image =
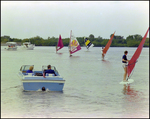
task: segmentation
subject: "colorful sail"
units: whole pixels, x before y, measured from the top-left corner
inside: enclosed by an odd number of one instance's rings
[[[140,55],[144,44],[149,30],[149,27],[148,29],[140,44],[139,45],[134,54],[128,63],[127,69],[128,77],[128,79],[132,71],[135,66],[135,62],[136,63],[138,58],[139,58]]]
[[[62,48],[64,47],[61,37],[61,35],[59,35],[59,39],[56,47],[56,52]]]
[[[114,36],[115,32],[114,33],[114,34],[113,34],[108,42],[103,50],[103,54],[107,54],[106,53],[108,50],[112,42]]]
[[[90,41],[90,39],[89,41],[87,37],[84,37],[84,40],[86,48],[89,49],[89,48],[94,46]]]
[[[72,30],[70,34],[70,38],[69,47],[70,55],[80,50],[81,50],[80,44],[79,43],[76,38],[72,33]]]

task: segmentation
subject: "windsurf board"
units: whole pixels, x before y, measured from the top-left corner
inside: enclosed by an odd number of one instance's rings
[[[134,80],[132,79],[128,79],[128,81],[126,82],[122,81],[118,84],[129,84],[134,82]]]

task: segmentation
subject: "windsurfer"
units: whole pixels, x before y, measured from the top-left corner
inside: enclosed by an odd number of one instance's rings
[[[102,60],[104,60],[104,56],[105,56],[103,52],[104,48],[103,46],[102,49],[102,53],[101,51],[102,55]]]
[[[123,81],[126,82],[127,82],[126,78],[127,74],[127,62],[129,62],[129,60],[127,58],[128,51],[124,51],[124,54],[122,58],[122,65],[124,69],[125,72],[124,75]]]
[[[56,47],[56,54],[57,52],[57,45]]]
[[[70,56],[71,58],[72,54],[71,56],[71,50],[69,50]]]

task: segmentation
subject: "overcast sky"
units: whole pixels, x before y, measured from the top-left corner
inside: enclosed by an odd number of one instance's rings
[[[149,1],[1,1],[1,36],[7,35],[13,38],[19,38],[21,39],[34,37],[39,36],[45,39],[49,37],[59,37],[59,34],[61,34],[62,38],[70,38],[70,31],[72,30],[73,34],[77,37],[82,37],[86,36],[87,38],[91,33],[97,38],[99,35],[103,38],[110,38],[110,35],[116,31],[115,35],[125,36],[124,38],[128,37],[129,35],[133,35],[138,34],[144,36],[149,26]],[[148,36],[149,38],[149,33]]]

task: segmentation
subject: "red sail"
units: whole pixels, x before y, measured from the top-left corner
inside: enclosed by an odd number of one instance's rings
[[[140,44],[139,45],[134,54],[128,63],[127,71],[128,75],[128,77],[129,77],[134,67],[136,62],[140,55],[144,44],[149,30],[149,27],[148,29]]]
[[[114,38],[115,31],[114,34],[113,34],[108,42],[103,50],[103,52],[105,55],[108,50],[112,42],[113,36]]]

